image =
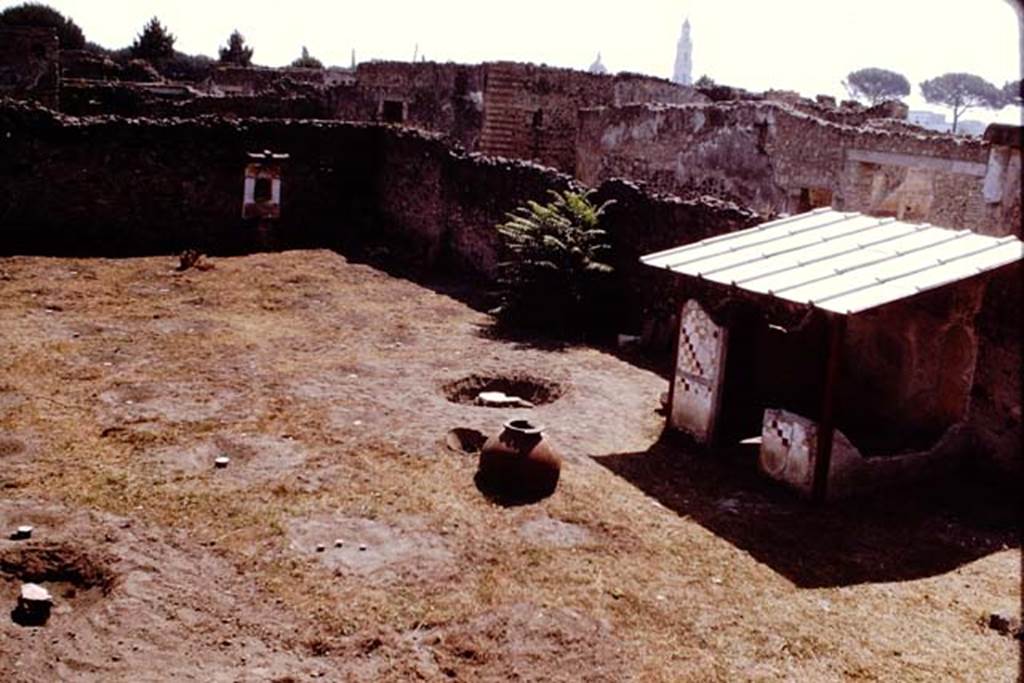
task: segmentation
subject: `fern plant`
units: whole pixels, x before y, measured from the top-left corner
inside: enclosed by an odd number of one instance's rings
[[[596,207],[590,200],[593,190],[578,192],[569,190],[562,192],[551,190],[552,200],[546,204],[530,201],[507,214],[507,220],[496,227],[511,258],[498,264],[498,282],[500,290],[500,306],[494,311],[502,322],[525,325],[554,327],[561,332],[586,325],[588,317],[599,303],[595,299],[601,285],[614,270],[605,260],[611,248],[607,232],[600,227],[600,220],[611,201]]]

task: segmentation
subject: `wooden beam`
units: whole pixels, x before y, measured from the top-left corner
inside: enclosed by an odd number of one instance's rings
[[[818,502],[824,502],[826,498],[835,429],[835,403],[837,386],[840,379],[843,344],[847,323],[847,315],[828,314],[827,320],[828,332],[828,348],[821,408],[818,424],[818,435],[812,489],[812,499]]]

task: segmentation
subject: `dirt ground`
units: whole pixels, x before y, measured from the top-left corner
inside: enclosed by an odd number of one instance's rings
[[[1020,551],[1016,495],[987,481],[949,480],[824,509],[809,506],[755,475],[750,452],[698,454],[663,434],[658,405],[665,380],[608,350],[506,340],[491,332],[488,316],[464,304],[455,288],[421,286],[327,251],[298,251],[212,260],[213,270],[175,273],[176,258],[98,259],[10,258],[0,260],[0,681],[590,680],[1013,680],[1018,674],[1020,642],[984,625],[990,612],[1019,615]],[[504,507],[487,500],[474,486],[475,456],[446,446],[448,430],[462,427],[493,434],[510,415],[541,421],[565,460],[558,492],[538,504]],[[534,377],[558,389],[558,399],[531,409],[496,409],[449,401],[444,388],[472,377]],[[39,581],[55,595],[54,613],[45,627],[21,627],[8,616],[22,581]],[[36,526],[28,542],[6,538],[21,523]],[[232,458],[226,469],[213,467],[220,454]]]

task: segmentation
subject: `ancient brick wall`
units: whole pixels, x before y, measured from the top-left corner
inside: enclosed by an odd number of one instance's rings
[[[16,99],[33,100],[52,108],[57,108],[59,100],[60,71],[59,62],[59,41],[55,29],[39,27],[0,27],[0,97],[11,97]]]
[[[583,108],[655,101],[675,103],[706,101],[697,91],[662,80],[633,74],[602,75],[530,64],[500,62],[485,64],[483,129],[477,150],[488,155],[531,159],[569,173],[575,170],[579,111]]]

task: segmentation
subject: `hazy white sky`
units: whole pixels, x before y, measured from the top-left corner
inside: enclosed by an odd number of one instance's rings
[[[1008,0],[633,0],[617,3],[576,0],[363,0],[42,0],[79,23],[89,40],[114,49],[130,44],[148,18],[158,16],[177,38],[180,51],[215,56],[233,29],[239,29],[255,49],[254,62],[279,66],[297,58],[303,45],[326,64],[349,65],[352,48],[360,59],[411,60],[416,43],[429,60],[471,63],[504,59],[586,69],[600,50],[607,69],[670,77],[681,23],[687,15],[692,23],[694,78],[706,73],[718,82],[760,91],[771,87],[796,90],[809,96],[821,93],[846,96],[840,82],[849,71],[870,65],[903,72],[915,87],[909,102],[913,108],[928,108],[918,96],[916,83],[952,70],[975,73],[998,85],[1020,77],[1020,37],[1016,15]],[[1020,110],[1003,109],[999,119],[1013,120]],[[975,110],[966,118],[988,118]],[[0,8],[21,3],[0,0]]]

